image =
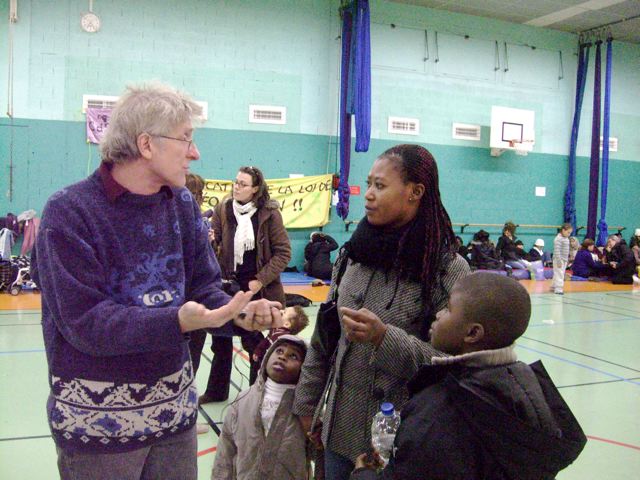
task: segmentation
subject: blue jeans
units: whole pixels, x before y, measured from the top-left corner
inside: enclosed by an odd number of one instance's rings
[[[325,478],[328,480],[348,480],[355,466],[348,458],[330,451],[326,449],[325,454]]]

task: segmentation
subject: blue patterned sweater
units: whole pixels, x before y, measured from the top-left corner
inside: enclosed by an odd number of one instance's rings
[[[53,194],[45,207],[33,259],[33,274],[42,291],[42,324],[49,370],[50,392],[47,407],[49,423],[56,444],[62,449],[92,453],[114,453],[138,449],[194,426],[197,414],[197,397],[188,347],[188,336],[180,332],[177,314],[179,307],[188,300],[195,300],[213,309],[226,304],[229,298],[221,289],[220,269],[207,239],[207,231],[196,204],[187,190],[164,187],[154,195],[132,194],[115,182],[104,164],[91,177]],[[233,335],[230,322],[216,332],[222,335]]]

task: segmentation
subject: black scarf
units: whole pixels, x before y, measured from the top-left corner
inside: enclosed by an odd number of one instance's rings
[[[415,281],[421,281],[422,264],[424,253],[424,220],[417,217],[411,222],[404,226],[394,230],[389,230],[384,228],[371,225],[365,217],[359,223],[351,238],[345,245],[349,258],[372,268],[388,271],[397,267],[402,278],[410,278]],[[402,248],[399,247],[402,241]]]

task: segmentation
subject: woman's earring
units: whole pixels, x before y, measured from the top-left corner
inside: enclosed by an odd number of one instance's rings
[[[409,199],[409,201],[413,202],[414,201],[414,197],[412,196],[410,196]]]

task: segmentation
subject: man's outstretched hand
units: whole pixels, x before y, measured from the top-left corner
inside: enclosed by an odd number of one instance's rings
[[[183,333],[204,328],[219,328],[232,319],[237,326],[249,331],[256,330],[263,330],[282,327],[282,319],[280,311],[281,303],[263,299],[255,301],[251,301],[254,292],[248,291],[246,292],[238,292],[225,306],[212,310],[208,309],[203,305],[193,301],[186,302],[178,311],[180,329]]]

